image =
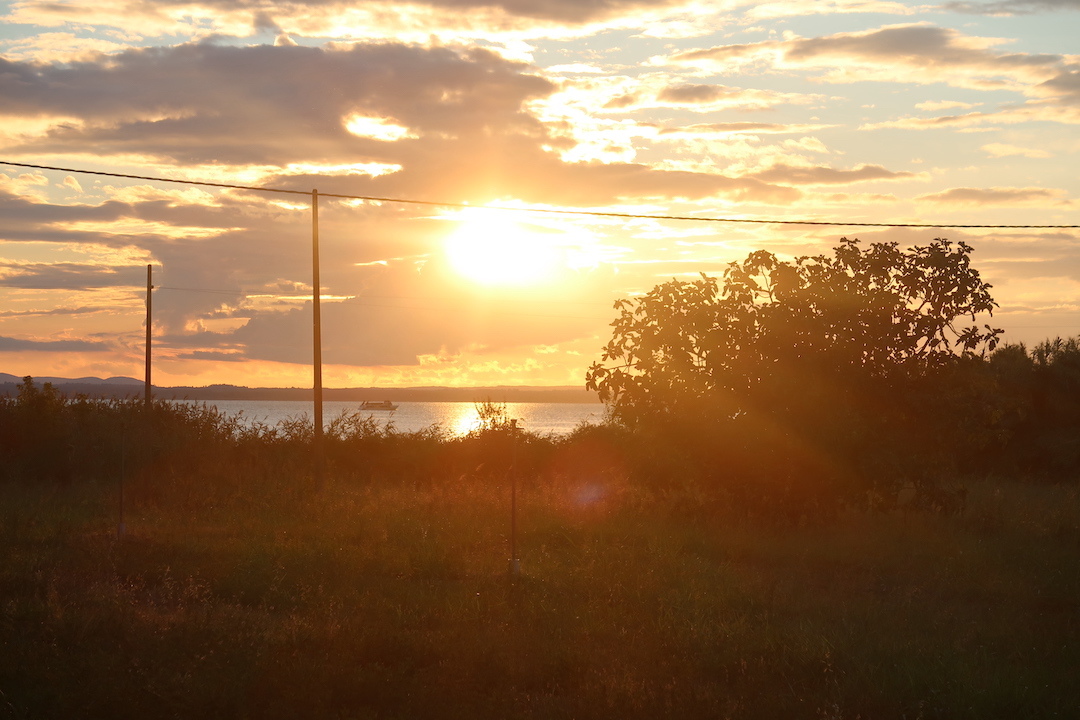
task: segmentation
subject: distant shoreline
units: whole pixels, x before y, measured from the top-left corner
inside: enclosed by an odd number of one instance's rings
[[[396,402],[533,402],[559,403],[600,403],[595,393],[581,389],[569,387],[544,388],[540,387],[521,388],[511,387],[465,388],[426,387],[422,388],[324,388],[323,399],[330,401],[390,400]],[[214,400],[314,400],[312,388],[254,388],[210,386],[196,387],[154,388],[155,397],[169,399]]]
[[[463,388],[441,387],[379,388],[324,388],[323,399],[330,401],[390,400],[396,402],[530,402],[557,403],[600,403],[596,394],[583,388],[568,386],[494,386]],[[152,386],[153,396],[159,399],[220,400],[313,400],[313,390],[309,388],[275,388],[226,385],[212,385],[200,387],[189,386],[167,387]],[[35,379],[36,383],[52,382],[66,396],[83,395],[94,398],[142,397],[143,384],[137,380],[116,378],[107,380],[87,379],[70,380],[45,377]],[[7,380],[14,376],[6,375],[0,385],[0,396],[15,396],[21,379]]]

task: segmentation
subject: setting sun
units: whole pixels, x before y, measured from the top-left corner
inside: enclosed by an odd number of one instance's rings
[[[447,238],[445,248],[451,266],[464,277],[486,285],[526,285],[543,281],[553,274],[560,259],[560,250],[550,237],[526,228],[500,212],[477,212],[466,217],[458,229]]]

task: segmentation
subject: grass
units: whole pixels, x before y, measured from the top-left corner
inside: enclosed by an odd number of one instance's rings
[[[521,578],[507,577],[509,489],[499,482],[475,480],[383,486],[331,479],[317,496],[275,485],[258,497],[195,502],[189,486],[181,504],[166,491],[151,494],[128,511],[126,537],[116,538],[116,487],[90,482],[65,486],[0,484],[0,718],[659,718],[1068,718],[1080,705],[1080,502],[1076,485],[1034,485],[999,479],[971,485],[965,515],[847,513],[831,523],[794,528],[754,524],[734,509],[622,487],[551,481],[526,483],[519,493]]]

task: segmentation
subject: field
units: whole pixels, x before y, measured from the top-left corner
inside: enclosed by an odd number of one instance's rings
[[[175,493],[129,498],[124,537],[117,536],[117,487],[111,482],[0,484],[0,717],[43,718],[1005,718],[1076,718],[1080,703],[1080,503],[1076,486],[994,480],[971,484],[964,514],[848,512],[829,522],[793,526],[754,521],[732,507],[702,502],[689,490],[660,493],[613,482],[578,483],[523,479],[518,495],[520,577],[509,576],[510,490],[503,477],[425,485],[348,481],[332,476],[317,493],[307,485],[268,487],[260,494],[201,502]]]

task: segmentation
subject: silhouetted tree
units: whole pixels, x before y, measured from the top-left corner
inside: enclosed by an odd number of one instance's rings
[[[615,418],[630,427],[663,428],[682,454],[695,453],[703,459],[702,474],[757,476],[756,485],[781,478],[778,495],[797,496],[800,478],[814,477],[845,485],[868,473],[924,483],[928,463],[965,433],[957,415],[980,397],[970,364],[996,346],[1001,331],[975,322],[996,306],[978,272],[970,265],[971,246],[938,238],[928,245],[903,250],[895,243],[875,243],[865,247],[844,237],[831,254],[784,261],[763,250],[729,266],[720,282],[703,274],[699,280],[665,282],[639,298],[617,301],[613,337],[587,374],[587,385],[611,406]]]
[[[1076,476],[1080,468],[1080,338],[1057,338],[1039,343],[1030,351],[1023,345],[1007,345],[999,349],[991,356],[989,364],[994,377],[1003,430],[994,459],[996,467],[1025,477],[1034,476],[1058,480]]]

